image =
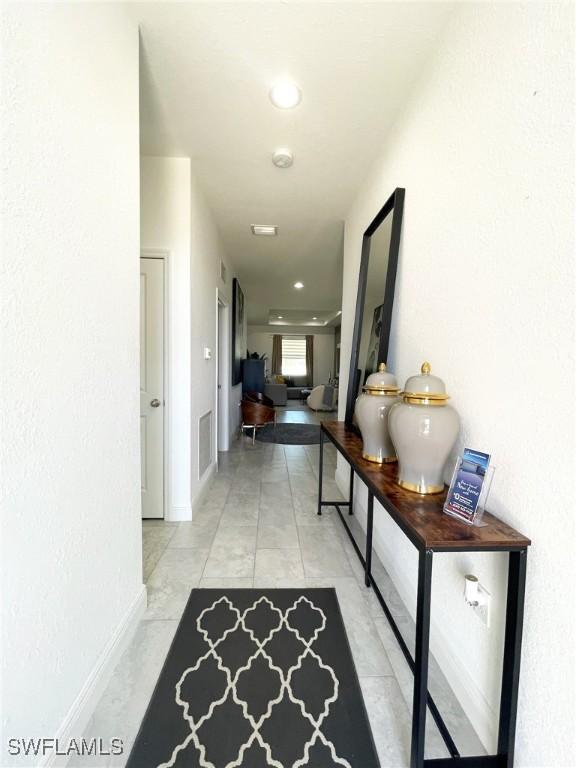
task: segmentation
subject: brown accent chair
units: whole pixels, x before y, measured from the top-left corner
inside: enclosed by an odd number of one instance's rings
[[[252,429],[252,443],[254,446],[257,429],[268,424],[274,424],[276,427],[276,413],[272,399],[261,393],[255,392],[246,392],[241,402],[241,412],[242,416],[241,433],[246,429]]]
[[[260,403],[268,406],[272,408],[274,407],[273,399],[263,393],[254,391],[244,393],[243,399],[251,402]]]

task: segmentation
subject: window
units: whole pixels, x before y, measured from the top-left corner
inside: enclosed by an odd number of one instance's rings
[[[289,336],[282,336],[282,375],[289,376],[306,376],[307,372],[306,367],[306,340],[304,336],[291,337]]]

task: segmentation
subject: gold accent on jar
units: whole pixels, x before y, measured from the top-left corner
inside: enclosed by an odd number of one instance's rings
[[[381,465],[387,463],[393,463],[397,461],[397,457],[385,457],[380,459],[376,456],[370,455],[363,452],[362,456],[365,460]]]
[[[449,398],[447,395],[437,395],[420,393],[402,392],[401,395],[404,403],[412,404],[436,406],[444,406]]]
[[[364,386],[363,388],[363,392],[368,395],[389,396],[395,396],[399,395],[399,388],[383,388]]]
[[[443,406],[450,397],[443,391],[438,392],[422,391],[414,391],[404,390],[399,393],[405,403],[420,405]],[[421,375],[428,376],[431,372],[431,366],[429,362],[425,361],[421,367]],[[415,375],[415,377],[410,377],[409,381],[422,378]],[[420,380],[418,384],[422,383]]]
[[[401,480],[397,480],[398,485],[407,490],[417,493],[421,495],[428,495],[440,493],[444,490],[444,485],[440,486],[433,485],[425,486],[418,484],[411,483]]]
[[[364,384],[361,391],[368,395],[390,395],[396,397],[400,391],[400,387],[392,387],[381,382],[378,384]],[[386,373],[386,363],[378,363],[378,373]],[[371,374],[367,379],[367,381],[376,376],[376,374]]]

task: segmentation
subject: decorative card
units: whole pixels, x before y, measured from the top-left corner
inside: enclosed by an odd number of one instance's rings
[[[465,449],[462,455],[458,457],[450,486],[444,507],[444,512],[461,519],[469,524],[477,524],[483,512],[483,506],[489,487],[491,476],[489,472],[490,455],[470,449]]]

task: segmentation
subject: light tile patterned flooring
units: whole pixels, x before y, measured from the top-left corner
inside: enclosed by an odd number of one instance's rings
[[[255,443],[243,437],[231,451],[221,456],[219,471],[193,523],[143,522],[144,578],[148,588],[148,609],[130,647],[126,650],[84,736],[124,739],[125,753],[122,757],[84,758],[71,765],[123,766],[192,587],[336,587],[337,593],[382,766],[386,768],[407,767],[409,759],[412,676],[377,600],[363,585],[363,572],[335,511],[327,509],[321,518],[316,515],[318,446],[280,446]],[[430,686],[463,754],[483,754],[483,750],[433,659]],[[376,559],[375,568],[382,589],[408,642],[413,643],[414,626],[383,567]],[[336,463],[335,449],[327,444],[325,455],[324,498],[342,498],[334,478]],[[426,757],[440,757],[448,754],[433,722],[428,716]],[[292,415],[307,421],[318,421],[316,414],[296,412]]]

